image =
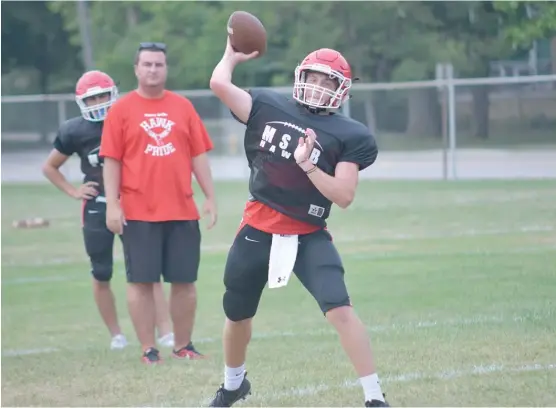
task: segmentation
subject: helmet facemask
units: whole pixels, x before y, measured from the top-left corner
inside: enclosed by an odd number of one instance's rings
[[[100,122],[105,120],[108,109],[116,100],[118,96],[118,91],[116,86],[105,88],[96,87],[89,90],[83,95],[76,96],[76,101],[81,111],[83,118],[92,122]],[[89,106],[86,101],[89,98],[97,96],[103,96],[108,95],[108,101],[99,103]]]
[[[339,72],[324,64],[307,64],[298,66],[295,71],[295,78],[293,94],[293,98],[298,102],[306,106],[317,109],[326,109],[328,110],[339,109],[344,101],[348,99],[348,93],[352,83],[351,79],[345,77]],[[332,89],[316,84],[306,82],[311,72],[316,72],[323,73],[336,82],[336,88]]]

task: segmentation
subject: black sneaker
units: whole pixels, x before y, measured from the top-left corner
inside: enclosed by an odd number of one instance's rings
[[[174,358],[181,359],[191,359],[189,360],[198,359],[204,359],[207,357],[206,356],[197,351],[191,342],[188,345],[178,350],[173,349],[172,355]]]
[[[214,398],[209,405],[209,407],[230,407],[234,404],[240,400],[246,399],[247,395],[251,394],[251,385],[245,376],[240,386],[237,390],[230,391],[225,389],[223,383],[217,391]]]
[[[158,364],[162,362],[159,351],[155,348],[151,347],[144,352],[142,358],[142,362],[146,364]]]
[[[390,407],[390,405],[388,403],[388,402],[375,399],[373,399],[373,400],[365,402],[365,407]],[[385,394],[382,395],[385,397]]]

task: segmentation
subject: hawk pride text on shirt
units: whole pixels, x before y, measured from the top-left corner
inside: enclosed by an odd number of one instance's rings
[[[120,191],[120,200],[126,219],[146,221],[191,220],[199,219],[199,214],[194,201],[191,183],[192,177],[192,158],[211,150],[213,145],[201,120],[191,102],[186,98],[166,90],[162,98],[148,99],[142,97],[134,90],[118,100],[110,109],[104,125],[99,155],[120,161],[122,165]]]

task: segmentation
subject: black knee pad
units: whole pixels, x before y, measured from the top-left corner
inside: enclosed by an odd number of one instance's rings
[[[332,310],[341,307],[348,306],[352,306],[351,302],[349,298],[346,298],[345,300],[338,302],[326,302],[320,303],[319,301],[319,306],[321,309],[322,313],[326,316],[327,313]]]
[[[111,265],[99,264],[94,264],[93,262],[93,267],[91,272],[95,280],[99,281],[100,282],[108,282],[112,279],[113,269]]]
[[[223,298],[223,307],[226,317],[230,320],[236,322],[251,318],[255,316],[258,306],[260,296],[255,296],[228,289],[226,289]]]
[[[333,309],[344,306],[350,306],[351,303],[349,295],[343,281],[338,278],[334,281],[331,276],[330,281],[328,285],[323,285],[321,288],[314,296],[321,310],[324,314]]]

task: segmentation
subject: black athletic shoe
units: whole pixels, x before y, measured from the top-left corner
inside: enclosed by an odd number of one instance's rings
[[[389,407],[391,406],[387,403],[389,402],[374,399],[373,400],[365,402],[365,407]],[[383,396],[385,397],[384,393]]]
[[[225,389],[223,383],[217,391],[214,398],[208,407],[230,407],[234,404],[240,400],[245,399],[251,392],[251,385],[245,376],[240,386],[237,390],[230,391]]]
[[[159,351],[155,348],[151,347],[144,352],[141,359],[143,363],[148,364],[158,364],[162,362]]]

